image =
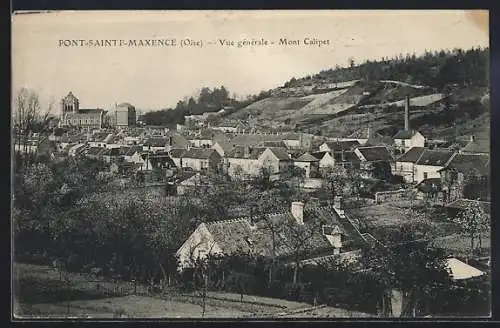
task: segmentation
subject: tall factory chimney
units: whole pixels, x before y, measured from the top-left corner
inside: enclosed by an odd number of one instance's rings
[[[407,94],[407,96],[405,96],[404,104],[405,108],[404,125],[405,123],[405,131],[410,131],[410,120],[409,116],[410,106],[410,98]]]

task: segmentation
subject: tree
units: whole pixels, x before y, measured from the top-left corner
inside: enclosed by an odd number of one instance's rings
[[[290,249],[290,255],[294,265],[293,278],[293,284],[297,284],[300,267],[300,262],[304,255],[308,254],[314,247],[313,239],[321,228],[321,222],[311,221],[301,224],[294,221],[290,220],[282,223],[283,225],[280,235],[284,237],[279,239],[278,244]]]
[[[425,303],[436,290],[449,288],[451,281],[446,265],[446,254],[442,249],[431,247],[427,240],[417,239],[412,226],[403,226],[401,231],[391,236],[389,240],[385,242],[385,246],[379,246],[364,249],[361,261],[367,274],[373,277],[383,288],[383,293],[379,296],[384,307],[382,311],[383,315],[391,315],[390,295],[394,289],[401,291],[402,299],[402,311],[401,316],[406,317],[420,316]]]
[[[348,182],[348,171],[344,167],[340,166],[335,166],[329,168],[325,171],[323,175],[325,178],[324,183],[327,190],[331,193],[331,197],[333,198],[336,196],[342,196],[344,193],[344,189]]]
[[[469,201],[464,209],[459,212],[459,214],[455,217],[455,221],[459,226],[462,234],[466,235],[470,240],[470,250],[471,256],[476,248],[475,242],[477,237],[480,244],[479,247],[483,246],[482,245],[481,234],[488,230],[490,225],[489,219],[490,221],[489,215],[486,214],[479,201]]]
[[[14,126],[16,133],[16,141],[24,147],[23,152],[26,153],[27,149],[27,141],[33,129],[35,123],[40,117],[40,112],[41,110],[39,97],[37,93],[32,90],[22,88],[16,92],[14,103],[14,111],[13,116],[14,122]]]

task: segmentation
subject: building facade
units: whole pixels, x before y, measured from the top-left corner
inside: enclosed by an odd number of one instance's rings
[[[79,100],[75,97],[71,91],[61,100],[60,126],[99,129],[103,127],[106,123],[106,111],[100,108],[88,109],[81,109],[79,106]]]

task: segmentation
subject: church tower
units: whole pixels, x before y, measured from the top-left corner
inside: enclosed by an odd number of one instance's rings
[[[61,117],[64,117],[64,114],[69,113],[78,113],[79,109],[79,100],[73,95],[71,91],[61,100]]]

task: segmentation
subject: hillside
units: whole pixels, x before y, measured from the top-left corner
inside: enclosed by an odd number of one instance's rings
[[[355,67],[343,68],[321,72],[317,75],[288,81],[284,86],[268,92],[269,96],[248,105],[224,117],[223,121],[244,120],[255,128],[295,130],[336,137],[349,135],[361,129],[369,127],[382,134],[392,135],[404,126],[404,96],[410,96],[411,122],[412,128],[421,130],[426,136],[434,138],[449,138],[458,137],[466,134],[489,135],[489,103],[488,78],[485,69],[488,63],[488,50],[471,49],[467,51],[457,50],[446,52],[429,53],[419,58],[413,57],[399,58],[377,62],[368,62]],[[335,78],[353,78],[347,81],[339,81]],[[394,77],[406,78],[395,81]],[[405,75],[401,72],[411,72]]]
[[[223,114],[216,115],[211,118],[213,125],[228,124],[245,120],[253,129],[273,129],[308,132],[328,136],[345,136],[370,126],[374,130],[384,134],[391,135],[403,127],[403,112],[405,95],[411,97],[411,128],[422,130],[429,137],[455,137],[470,133],[489,135],[489,49],[472,48],[467,50],[459,49],[428,52],[418,57],[414,54],[400,55],[393,58],[383,58],[378,61],[367,61],[358,65],[352,62],[349,67],[338,67],[322,71],[315,75],[288,80],[283,86],[241,99],[232,94],[223,86],[214,89],[202,88],[199,97],[180,100],[175,108],[146,113],[145,122],[153,125],[183,123],[186,115],[216,112],[224,108]]]

